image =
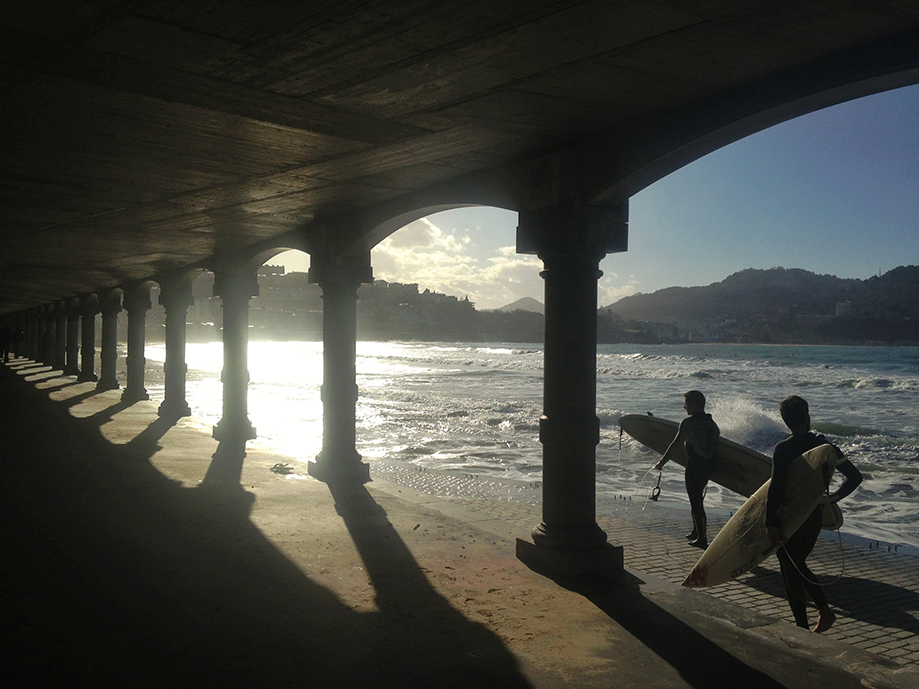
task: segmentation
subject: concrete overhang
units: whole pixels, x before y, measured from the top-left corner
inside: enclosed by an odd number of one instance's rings
[[[169,1],[137,3],[96,0],[9,3],[0,22],[0,180],[0,314],[176,270],[211,265],[222,255],[263,253],[277,247],[363,252],[405,222],[435,210],[476,203],[526,210],[528,165],[549,154],[566,159],[566,193],[585,203],[617,204],[669,172],[727,143],[797,115],[874,92],[919,82],[919,5],[909,1],[807,0],[542,1],[326,2]]]

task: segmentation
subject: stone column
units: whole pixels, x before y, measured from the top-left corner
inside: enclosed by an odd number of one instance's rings
[[[128,316],[127,349],[127,379],[125,388],[122,394],[122,401],[130,403],[150,399],[144,384],[145,374],[145,323],[146,313],[151,307],[149,288],[146,284],[132,284],[125,287],[125,306]]]
[[[213,437],[220,443],[205,477],[205,483],[239,484],[241,476],[246,441],[256,437],[256,431],[248,416],[247,396],[249,379],[248,364],[248,325],[249,299],[258,294],[256,270],[234,266],[215,271],[214,294],[220,297],[222,306],[224,361],[222,374],[223,390],[223,416],[213,430]]]
[[[37,343],[39,335],[38,320],[37,310],[33,308],[27,311],[24,332],[23,351],[25,355],[34,360],[38,360],[38,348]]]
[[[357,291],[361,283],[372,282],[372,272],[368,255],[360,258],[342,257],[330,260],[312,255],[309,281],[321,285],[323,304],[323,381],[321,392],[323,407],[323,443],[321,453],[307,466],[310,475],[327,482],[333,478],[351,482],[365,483],[370,480],[369,468],[356,449],[356,406],[358,395],[356,380],[356,337]]]
[[[166,310],[165,330],[164,399],[159,408],[158,413],[160,417],[174,420],[192,414],[186,399],[186,380],[187,368],[185,360],[186,338],[186,321],[187,309],[193,303],[190,278],[186,275],[169,277],[161,282],[160,301]]]
[[[66,345],[64,374],[76,376],[80,373],[79,363],[78,359],[79,353],[80,315],[79,300],[71,300],[66,306]]]
[[[41,362],[51,366],[55,363],[55,343],[56,339],[55,334],[56,318],[55,307],[52,305],[47,305],[44,310],[42,319],[41,348]]]
[[[596,447],[599,442],[599,423],[596,413],[596,361],[597,293],[600,261],[617,241],[624,242],[625,226],[615,210],[586,206],[569,200],[540,210],[519,214],[518,250],[535,251],[544,262],[545,297],[544,412],[540,420],[540,441],[543,446],[543,521],[532,531],[532,541],[518,540],[517,556],[534,569],[564,577],[588,574],[608,577],[622,571],[622,549],[608,544],[606,535],[596,523]]]
[[[54,368],[64,371],[66,367],[67,324],[67,306],[65,302],[59,302],[54,305],[54,345],[53,364]]]
[[[114,390],[120,387],[116,376],[118,354],[117,347],[117,323],[118,315],[122,309],[122,290],[115,289],[100,299],[100,308],[102,316],[101,351],[100,355],[101,369],[97,390]]]
[[[81,357],[81,365],[78,380],[84,382],[97,381],[95,370],[95,318],[99,310],[98,299],[95,294],[80,296],[81,332],[81,343],[80,347]]]
[[[32,322],[31,343],[31,352],[33,360],[37,362],[43,361],[43,340],[45,329],[45,317],[43,307],[35,307],[32,311],[31,318]]]

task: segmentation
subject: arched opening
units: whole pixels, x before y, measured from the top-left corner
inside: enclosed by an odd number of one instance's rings
[[[838,444],[856,465],[884,463],[870,497],[857,493],[844,502],[848,534],[919,546],[907,525],[914,511],[908,499],[919,487],[904,471],[919,445],[915,429],[897,410],[917,405],[913,326],[916,318],[908,309],[916,303],[919,254],[916,137],[919,126],[919,87],[912,86],[871,96],[799,117],[748,137],[697,160],[631,197],[629,252],[607,257],[601,265],[607,274],[618,274],[617,293],[600,298],[623,318],[655,322],[666,345],[620,347],[600,352],[597,406],[600,414],[646,413],[678,421],[683,415],[682,392],[702,389],[724,436],[767,455],[787,431],[778,414],[778,403],[789,394],[800,394],[810,401],[814,428]],[[603,443],[598,453],[599,468],[624,495],[628,491],[645,506],[658,475],[648,473],[657,456],[627,438],[620,454],[615,443]],[[661,503],[686,501],[682,472],[674,468],[663,471]],[[744,499],[710,483],[705,504],[727,516]]]

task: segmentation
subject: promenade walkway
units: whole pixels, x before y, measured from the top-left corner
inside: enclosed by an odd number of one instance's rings
[[[239,487],[202,482],[216,446],[206,427],[191,417],[171,424],[156,417],[156,402],[122,403],[118,391],[104,392],[21,358],[0,369],[0,606],[0,640],[8,658],[0,669],[3,686],[190,686],[441,687],[708,687],[751,682],[758,687],[919,688],[916,648],[917,583],[914,557],[846,547],[846,574],[829,596],[841,619],[829,635],[817,636],[790,625],[774,570],[764,566],[730,586],[702,593],[677,586],[698,553],[682,542],[683,515],[661,519],[608,517],[601,524],[625,550],[627,572],[619,583],[568,588],[530,571],[515,558],[513,539],[538,521],[538,487],[414,470],[397,464],[374,464],[372,484],[348,490],[332,488],[299,473],[277,473],[292,461],[252,442]],[[827,568],[837,562],[829,544]]]
[[[825,582],[828,598],[839,619],[825,635],[904,664],[919,664],[919,559],[879,543],[852,544],[843,542],[835,534],[825,532],[808,561],[812,570]],[[625,566],[679,585],[699,557],[699,551],[687,545],[684,534],[688,529],[688,513],[641,501],[617,504],[601,501],[598,520],[612,543],[625,546]],[[500,514],[501,519],[526,531],[540,520],[538,485],[418,470],[409,466],[379,465],[373,473],[468,506],[474,514]],[[793,625],[776,557],[731,583],[699,591]],[[626,513],[628,518],[603,517],[604,504],[609,512]],[[712,519],[710,526],[713,534],[724,525],[725,520]],[[816,621],[816,610],[812,610],[812,622]]]

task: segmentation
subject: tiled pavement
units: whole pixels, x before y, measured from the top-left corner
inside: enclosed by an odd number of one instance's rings
[[[822,538],[808,560],[811,569],[825,584],[828,598],[839,619],[826,635],[904,664],[919,663],[919,557],[875,547],[844,543],[838,538]],[[697,560],[700,552],[685,542],[689,508],[683,513],[653,505],[600,499],[598,503],[598,521],[613,544],[624,546],[625,567],[679,585]],[[372,475],[453,501],[461,501],[469,508],[527,531],[541,520],[539,485],[420,470],[412,466],[374,463],[371,469]],[[700,591],[789,623],[794,624],[785,596],[777,559],[771,559],[730,583]],[[711,519],[710,532],[717,532],[725,521]]]

